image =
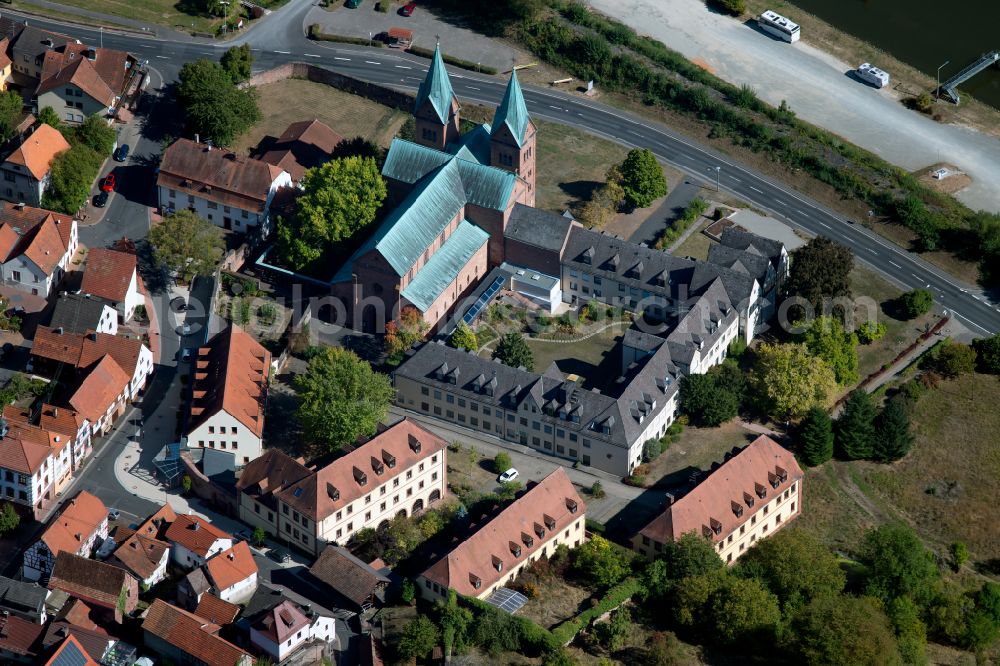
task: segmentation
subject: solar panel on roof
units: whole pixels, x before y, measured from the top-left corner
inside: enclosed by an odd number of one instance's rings
[[[64,644],[61,650],[51,663],[51,666],[86,666],[88,659],[81,651],[75,642],[70,641]]]
[[[499,609],[512,614],[524,606],[528,601],[527,597],[517,591],[507,588],[498,588],[485,602]]]

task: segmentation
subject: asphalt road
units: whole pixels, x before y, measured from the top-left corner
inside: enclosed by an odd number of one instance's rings
[[[533,116],[578,127],[629,146],[648,147],[662,160],[711,185],[718,174],[721,188],[808,233],[827,236],[851,248],[860,262],[870,266],[906,289],[929,287],[938,303],[960,319],[974,334],[985,335],[1000,331],[1000,307],[976,287],[951,276],[857,224],[851,224],[831,210],[709,148],[698,145],[669,128],[593,101],[553,91],[524,87],[526,103]],[[408,90],[415,89],[423,78],[427,60],[389,50],[309,42],[302,34],[301,21],[311,5],[304,2],[291,3],[286,14],[241,37],[254,48],[255,69],[266,69],[291,61],[310,62],[372,82]],[[191,42],[173,42],[104,31],[104,46],[126,50],[146,59],[165,81],[173,80],[183,62],[203,57],[218,57],[227,45]],[[505,84],[504,79],[451,69],[452,83],[458,98],[493,105],[500,103]],[[80,35],[81,39],[96,41],[97,31],[34,20],[35,25]]]

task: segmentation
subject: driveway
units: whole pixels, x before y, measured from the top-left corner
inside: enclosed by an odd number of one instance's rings
[[[971,207],[1000,213],[1000,140],[957,126],[941,124],[905,108],[889,90],[875,90],[844,75],[859,63],[845,63],[801,41],[791,46],[759,32],[752,21],[747,24],[708,10],[703,2],[692,0],[588,0],[591,6],[672,47],[689,58],[701,61],[718,76],[737,85],[750,84],[761,98],[777,107],[785,99],[800,118],[824,127],[910,171],[943,161],[955,164],[973,178],[973,184],[955,196]]]
[[[388,31],[390,27],[399,27],[412,30],[414,34],[413,45],[429,49],[434,49],[436,39],[440,39],[442,52],[451,56],[493,67],[500,71],[509,71],[515,63],[517,52],[498,41],[485,38],[480,34],[449,21],[441,20],[419,4],[411,17],[403,17],[394,12],[381,13],[374,10],[375,0],[364,0],[356,10],[343,7],[342,2],[333,12],[316,7],[308,14],[306,25],[317,23],[323,26],[323,33],[364,38]]]

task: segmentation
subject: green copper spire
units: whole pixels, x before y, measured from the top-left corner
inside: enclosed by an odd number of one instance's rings
[[[529,117],[522,91],[517,78],[516,69],[512,73],[502,102],[495,114],[492,126],[492,133],[496,133],[503,124],[507,125],[519,147],[522,145],[529,121]]]
[[[415,111],[421,107],[429,99],[442,124],[447,124],[449,120],[452,101],[454,94],[447,72],[444,66],[438,43],[435,49],[431,64],[426,77],[420,87],[416,98]]]

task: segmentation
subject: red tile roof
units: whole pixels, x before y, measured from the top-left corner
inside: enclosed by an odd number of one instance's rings
[[[343,137],[317,119],[291,123],[268,151],[259,158],[263,161],[281,168],[288,172],[295,181],[301,181],[306,169],[316,167],[329,160],[337,144],[343,141]]]
[[[49,172],[52,160],[59,154],[69,149],[70,145],[59,131],[44,123],[37,127],[7,159],[10,163],[24,166],[36,181],[41,181]]]
[[[109,609],[115,609],[118,605],[122,590],[128,587],[128,582],[133,576],[124,570],[109,564],[79,556],[69,552],[63,551],[58,554],[47,588],[54,590],[60,589],[73,596],[86,600],[89,604]],[[129,605],[133,608],[137,600],[133,597],[130,604],[126,605],[126,612],[130,612]]]
[[[289,637],[310,624],[310,620],[297,605],[288,600],[284,600],[254,622],[253,627],[266,637],[278,644],[285,642]]]
[[[45,209],[7,202],[0,202],[0,225],[8,226],[17,232],[18,236],[25,236],[33,229],[50,219],[55,222],[63,243],[64,248],[68,248],[72,238],[73,217]]]
[[[6,437],[0,440],[0,468],[7,469],[22,474],[31,475],[40,468],[45,459],[54,452],[50,447],[31,442],[22,441],[13,437]]]
[[[84,269],[81,287],[81,292],[102,298],[115,303],[121,303],[125,301],[128,291],[136,272],[136,255],[102,248],[90,249]]]
[[[161,540],[165,540],[165,533],[170,524],[176,520],[177,516],[169,503],[166,503],[141,523],[135,533],[140,534],[148,538],[157,538]]]
[[[282,501],[314,520],[320,521],[344,506],[374,490],[424,459],[443,450],[448,443],[413,420],[403,419],[362,445],[313,474],[276,494]],[[366,475],[366,485],[361,485],[355,476],[355,468]],[[373,458],[382,462],[382,474],[375,474]],[[395,459],[395,465],[391,468],[385,460]]]
[[[144,345],[140,339],[100,333],[77,334],[65,332],[61,333],[46,326],[39,326],[36,330],[31,352],[34,356],[68,364],[79,369],[86,368],[99,361],[106,355],[110,355],[130,379],[134,376],[139,357]]]
[[[40,426],[52,432],[55,432],[70,438],[76,437],[79,432],[81,421],[78,413],[69,408],[63,407],[59,408],[48,404],[44,404],[41,410],[39,422]]]
[[[107,519],[108,510],[100,499],[86,491],[82,491],[64,506],[62,512],[51,522],[40,538],[54,555],[62,552],[77,553],[81,547],[94,533],[98,531]]]
[[[201,557],[205,557],[213,544],[220,539],[232,539],[232,536],[216,527],[210,522],[196,515],[185,514],[177,516],[167,529],[165,536],[168,541],[182,545]]]
[[[240,606],[223,600],[210,593],[204,593],[194,612],[197,616],[205,619],[214,624],[222,626],[233,622],[241,610]]]
[[[125,373],[110,355],[103,357],[89,373],[69,399],[70,405],[78,412],[92,422],[97,422],[117,400],[119,396],[123,393],[131,380],[131,376]]]
[[[77,638],[70,634],[65,639],[59,646],[46,663],[46,666],[60,666],[63,664],[73,664],[73,666],[99,666],[98,662],[94,661]]]
[[[236,325],[231,325],[207,342],[206,346],[199,349],[195,364],[195,371],[193,388],[192,416],[189,433],[220,411],[224,411],[240,422],[258,437],[262,435],[264,424],[264,412],[271,359],[271,354],[248,334]]]
[[[257,574],[258,568],[248,545],[245,541],[239,541],[230,548],[217,554],[207,561],[207,568],[210,579],[221,592]]]
[[[59,611],[57,618],[75,626],[100,633],[106,636],[108,633],[98,626],[92,618],[94,611],[88,604],[80,599],[71,597],[63,606]]]
[[[423,576],[445,588],[454,588],[458,594],[476,597],[540,549],[543,543],[583,516],[586,508],[563,468],[559,467],[544,479],[526,492],[448,554],[425,571]],[[502,571],[497,571],[496,562],[502,562]],[[481,582],[478,590],[473,581]]]
[[[50,215],[40,224],[36,226],[21,239],[14,251],[14,255],[21,255],[29,259],[47,275],[51,275],[65,255],[67,247],[59,230],[59,226]]]
[[[160,599],[156,599],[150,607],[143,622],[143,630],[208,666],[240,666],[250,661],[250,654],[218,636],[219,626],[195,615],[187,612]]]
[[[243,157],[224,149],[211,149],[205,145],[185,139],[178,139],[166,149],[162,157],[157,185],[177,190],[183,195],[189,193],[197,197],[251,211],[263,212],[273,182],[283,172],[280,168],[261,161]]]
[[[120,94],[124,87],[128,54],[124,52],[110,49],[92,48],[71,42],[61,49],[47,51],[43,60],[40,82],[36,92],[36,96],[68,84],[76,85],[88,95],[105,106],[111,106],[114,102],[115,96]]]
[[[290,486],[310,476],[313,472],[299,461],[292,458],[279,449],[271,448],[245,466],[236,485],[237,490],[259,500]]]
[[[758,509],[803,477],[803,473],[793,454],[765,435],[761,436],[723,464],[686,495],[675,502],[663,513],[641,530],[640,534],[660,543],[672,541],[691,531],[710,537],[715,542],[723,540],[757,512],[748,510],[748,503],[760,502]],[[720,530],[717,534],[713,528],[713,520]],[[733,507],[741,507],[739,517]],[[758,492],[764,492],[764,498],[759,497]]]
[[[132,535],[121,544],[114,552],[114,557],[129,571],[142,581],[153,576],[171,547],[168,543],[136,533]]]
[[[45,625],[37,624],[13,615],[5,617],[0,617],[0,650],[4,650],[17,655],[29,657],[35,657],[38,653],[38,646],[46,628]]]

